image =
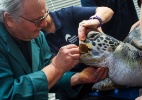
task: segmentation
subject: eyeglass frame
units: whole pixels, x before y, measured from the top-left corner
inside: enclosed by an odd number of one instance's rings
[[[46,19],[49,14],[49,10],[48,9],[44,16],[36,20],[36,22],[32,20],[26,18],[22,16],[18,16],[30,22],[34,23],[37,28],[45,18]]]

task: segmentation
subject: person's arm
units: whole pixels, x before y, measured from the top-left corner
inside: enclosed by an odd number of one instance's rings
[[[108,68],[101,68],[89,66],[88,67],[83,70],[83,71],[75,73],[76,72],[70,72],[70,71],[63,74],[63,75],[56,84],[56,85],[53,86],[50,90],[50,92],[54,92],[56,88],[56,92],[64,93],[71,97],[75,97],[80,91],[83,85],[89,83],[95,83],[102,80],[108,76]]]
[[[99,16],[102,20],[102,24],[103,24],[109,21],[112,17],[114,13],[113,10],[109,9],[111,8],[105,7],[97,7],[96,11],[95,16]]]
[[[95,83],[104,79],[108,76],[108,68],[100,67],[101,68],[97,67],[95,67],[91,66],[86,68],[81,72],[79,72],[75,74],[71,77],[71,86],[79,85],[80,84]]]
[[[138,21],[131,26],[130,31],[130,32],[135,28],[140,25],[140,20]]]
[[[83,40],[87,37],[85,36],[89,31],[94,30],[98,30],[99,28],[97,27],[101,25],[99,24],[103,24],[107,22],[112,18],[113,14],[113,12],[110,8],[106,7],[98,7],[96,10],[96,12],[94,16],[100,17],[99,18],[98,20],[98,18],[96,18],[89,20],[85,20],[81,22],[80,22],[78,30],[78,35],[80,40]],[[102,32],[101,28],[99,31],[101,31]],[[101,21],[99,20],[100,19],[101,19]]]
[[[78,72],[73,75],[72,76],[70,81],[71,87],[82,84],[90,83],[94,83],[99,81],[102,80],[107,77],[108,72],[108,68],[90,67],[92,66],[85,68],[82,72]],[[51,68],[48,68],[48,71],[46,68],[45,73],[52,74],[52,75],[53,76],[49,75],[51,77],[48,77],[48,83],[50,80],[49,86],[50,84],[50,87],[54,86],[51,84],[55,84],[58,79],[63,75],[64,71],[63,72],[61,71],[57,68],[57,70],[52,64],[47,66]],[[59,67],[58,65],[57,67]]]
[[[79,61],[79,49],[76,45],[72,44],[65,46],[61,47],[61,48],[58,53],[57,56],[54,57],[51,64],[47,66],[42,70],[45,74],[47,78],[48,82],[48,89],[50,89],[59,79],[63,74],[65,72],[69,70],[75,66],[73,65],[76,65]]]
[[[135,99],[136,100],[142,100],[142,96],[140,96]]]

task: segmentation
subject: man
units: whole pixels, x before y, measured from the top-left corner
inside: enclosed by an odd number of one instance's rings
[[[113,14],[113,12],[110,8],[106,7],[81,7],[71,6],[73,7],[64,8],[60,10],[52,12],[50,12],[46,19],[47,23],[47,26],[42,29],[46,37],[47,42],[49,45],[53,55],[56,55],[61,47],[66,45],[69,44],[74,44],[78,45],[79,44],[78,33],[78,27],[79,23],[83,20],[87,20],[87,22],[91,24],[94,29],[97,29],[98,26],[107,22],[110,20]],[[79,63],[72,69],[69,71],[75,72],[79,72],[83,70],[86,66],[85,64]],[[59,94],[58,96],[59,100],[68,100],[72,99],[66,94]],[[96,18],[92,19],[94,20],[88,20],[91,16],[95,15]],[[95,68],[98,70],[106,69],[107,70],[106,68]],[[97,18],[98,17],[100,17],[101,21],[101,23],[100,22]],[[87,89],[85,91],[83,90],[80,92],[88,92]],[[99,73],[98,74],[98,75],[103,76],[103,74]],[[75,98],[73,98],[73,100],[75,100]],[[102,30],[100,29],[99,29],[100,31]],[[90,89],[89,90],[90,92]]]
[[[97,77],[93,77],[93,75],[97,70],[94,68],[88,68],[83,70],[83,72],[79,73],[68,72],[64,74],[67,71],[71,69],[75,65],[79,62],[79,51],[77,46],[73,44],[61,47],[58,54],[53,59],[48,45],[42,32],[40,32],[41,28],[47,26],[45,19],[49,14],[45,4],[45,0],[0,0],[0,100],[48,100],[48,95],[49,91],[56,91],[60,92],[60,90],[64,90],[64,92],[68,92],[71,96],[75,96],[77,94],[81,87],[75,88],[70,87],[75,86],[79,84],[95,82],[104,78],[98,75]],[[92,73],[81,75],[88,70],[92,69]],[[106,73],[103,77],[106,77],[108,71],[103,69],[102,71]],[[89,76],[84,79],[84,75]],[[52,57],[52,62],[51,60]]]

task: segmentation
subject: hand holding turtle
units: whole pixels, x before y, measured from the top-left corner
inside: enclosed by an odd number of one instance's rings
[[[96,31],[102,32],[102,31],[101,27],[98,27],[100,23],[99,22],[97,19],[92,19],[94,20],[83,20],[83,21],[79,23],[78,32],[78,33],[79,40],[85,40],[86,38],[86,34],[93,30]]]
[[[98,67],[96,67],[90,66],[86,68],[81,72],[79,74],[79,79],[80,83],[83,83],[81,84],[86,83],[95,83],[102,80],[106,78],[108,74],[108,68],[100,67],[102,68]]]
[[[105,23],[109,21],[112,17],[113,15],[113,11],[109,8],[107,8],[108,10],[104,10],[107,9],[104,7],[105,8],[97,7],[96,12],[94,16],[91,16],[89,20],[84,20],[81,22],[80,23],[78,28],[78,32],[79,40],[83,40],[82,41],[86,39],[86,34],[91,31],[97,31],[102,32],[102,30],[100,26]]]

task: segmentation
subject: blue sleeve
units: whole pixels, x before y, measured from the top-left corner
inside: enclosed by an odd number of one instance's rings
[[[83,7],[75,6],[71,6],[71,7],[60,9],[62,10],[57,11],[57,12],[61,17],[62,15],[64,19],[64,16],[68,17],[68,19],[69,19],[77,23],[78,23],[84,20],[88,20],[90,17],[90,16],[94,15],[96,11],[96,7]]]
[[[96,3],[97,0],[96,1],[94,0],[81,0],[81,5],[84,6],[94,6],[92,7],[97,6],[99,5]],[[101,2],[101,0],[98,0],[99,1]]]

